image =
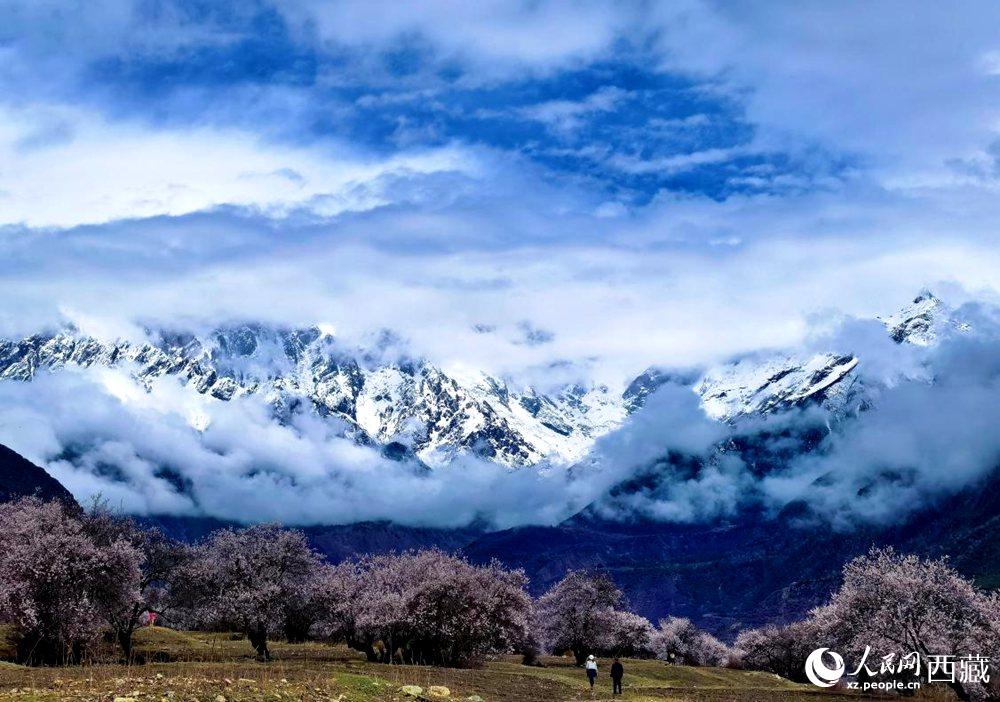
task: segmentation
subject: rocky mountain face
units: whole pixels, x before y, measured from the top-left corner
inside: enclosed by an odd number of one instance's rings
[[[0,379],[30,381],[39,371],[57,372],[68,367],[121,367],[145,384],[164,376],[176,376],[191,389],[225,402],[244,395],[259,395],[272,405],[277,422],[302,406],[346,423],[347,431],[362,443],[379,445],[391,456],[415,455],[432,467],[467,451],[512,468],[546,460],[564,464],[582,458],[595,438],[620,424],[626,413],[621,399],[604,386],[569,386],[554,394],[512,390],[505,382],[482,373],[458,378],[423,360],[382,358],[384,349],[346,350],[317,328],[281,329],[252,324],[223,327],[205,336],[160,332],[151,333],[148,343],[103,342],[70,329],[16,340],[0,340]]]
[[[643,406],[648,396],[668,381],[688,386],[701,397],[703,409],[713,418],[727,422],[814,402],[839,411],[849,411],[868,401],[868,394],[855,373],[863,359],[838,351],[803,356],[792,353],[756,354],[711,367],[700,373],[681,373],[651,368],[632,380],[622,392],[603,385],[569,385],[551,394],[518,387],[483,373],[451,374],[424,360],[393,357],[382,342],[369,349],[343,348],[333,336],[316,328],[286,329],[254,324],[224,326],[206,335],[151,330],[145,342],[102,341],[71,329],[0,342],[0,379],[30,381],[38,372],[54,372],[73,367],[119,367],[147,385],[164,375],[179,378],[188,388],[222,401],[257,394],[271,404],[277,422],[303,407],[345,424],[345,431],[361,442],[377,446],[392,457],[415,456],[432,468],[464,454],[473,454],[512,468],[544,463],[569,465],[585,456],[596,438],[618,427],[628,415]],[[911,305],[884,321],[895,341],[926,345],[949,319],[947,307],[930,293],[922,293]]]

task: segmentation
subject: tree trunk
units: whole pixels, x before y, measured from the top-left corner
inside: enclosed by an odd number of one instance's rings
[[[288,621],[285,627],[285,634],[286,640],[290,643],[301,643],[306,642],[309,638],[309,630],[311,627],[311,623],[303,622],[298,622]]]
[[[309,640],[309,636],[312,625],[315,623],[315,618],[308,612],[303,611],[293,608],[289,608],[285,613],[284,633],[286,640],[290,643],[301,643]]]
[[[959,699],[965,702],[971,702],[971,695],[965,689],[961,682],[955,681],[950,681],[948,684]]]
[[[271,660],[267,642],[267,632],[265,627],[258,627],[247,632],[248,637],[251,644],[256,651],[260,661],[267,661]]]
[[[133,645],[133,629],[130,627],[120,627],[116,633],[118,642],[122,650],[123,656],[126,663],[132,663]]]
[[[574,648],[573,652],[575,660],[577,666],[582,666],[586,661],[587,654],[587,650],[582,648]]]

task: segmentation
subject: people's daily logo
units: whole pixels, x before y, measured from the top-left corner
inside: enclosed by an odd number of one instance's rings
[[[845,672],[845,665],[843,657],[837,653],[827,648],[818,648],[809,655],[805,664],[805,673],[810,682],[819,687],[832,687],[842,678]],[[833,667],[828,667],[824,659],[825,654],[833,663]]]
[[[842,679],[848,689],[858,689],[867,691],[912,692],[920,689],[922,682],[937,683],[987,684],[990,680],[989,658],[981,655],[921,655],[917,650],[902,655],[892,652],[881,656],[873,654],[871,646],[866,646],[855,669],[848,673],[843,656],[825,647],[815,649],[806,659],[804,671],[809,681],[819,687],[828,688],[838,684]]]

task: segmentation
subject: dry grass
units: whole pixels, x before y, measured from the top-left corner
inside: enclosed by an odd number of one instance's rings
[[[522,667],[514,658],[495,660],[475,670],[369,664],[346,647],[315,644],[290,645],[275,642],[272,651],[277,660],[266,664],[255,662],[248,642],[229,635],[180,632],[157,628],[138,632],[137,653],[152,663],[128,666],[110,663],[60,668],[30,668],[0,663],[0,702],[34,702],[62,700],[97,700],[108,702],[123,698],[140,702],[210,702],[293,701],[384,702],[415,699],[400,690],[403,685],[417,685],[425,691],[422,699],[435,699],[426,692],[433,686],[447,687],[453,700],[483,699],[487,702],[568,702],[578,700],[610,700],[610,680],[602,674],[592,695],[582,672],[567,659],[545,658],[545,668]],[[658,661],[628,661],[626,667],[624,702],[682,701],[697,702],[831,702],[870,699],[801,686],[768,674],[724,669],[671,666]]]

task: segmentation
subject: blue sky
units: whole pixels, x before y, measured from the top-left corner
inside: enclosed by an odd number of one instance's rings
[[[999,9],[991,3],[756,3],[430,2],[405,7],[389,2],[114,0],[86,2],[0,0],[0,275],[9,301],[0,312],[0,328],[8,334],[69,321],[105,335],[132,334],[149,319],[196,325],[241,317],[293,323],[324,321],[350,337],[390,326],[424,353],[447,362],[520,373],[565,359],[620,378],[650,363],[695,363],[752,348],[798,342],[817,313],[887,313],[926,284],[958,297],[996,295],[1000,107]],[[547,344],[520,344],[525,326],[543,330]],[[485,340],[476,327],[497,330]]]

